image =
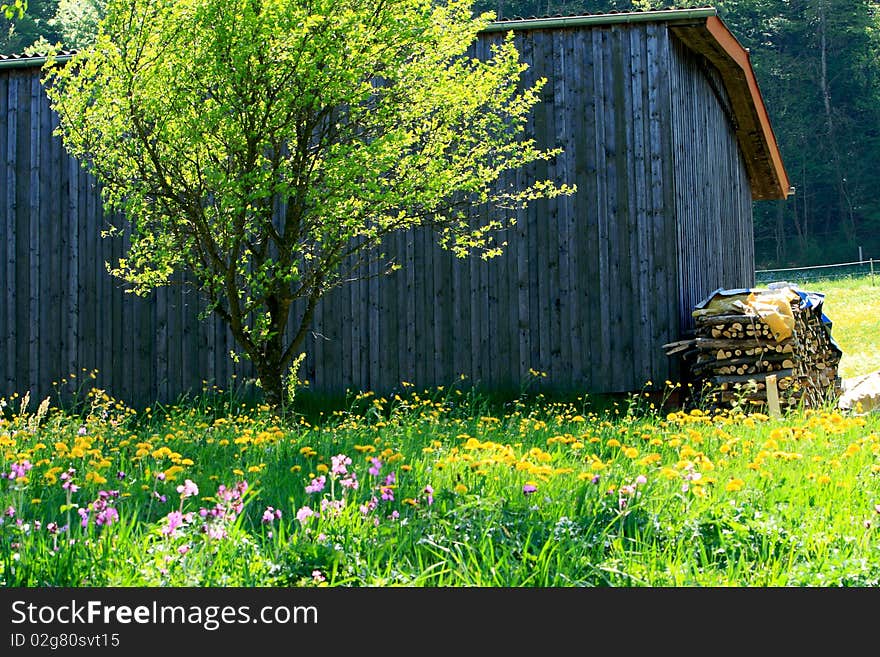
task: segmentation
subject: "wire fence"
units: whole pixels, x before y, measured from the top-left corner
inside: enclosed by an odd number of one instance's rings
[[[869,259],[853,262],[793,268],[761,270],[755,270],[755,279],[756,285],[764,285],[775,282],[808,283],[820,281],[861,278],[869,278],[873,287],[880,278],[880,260]]]

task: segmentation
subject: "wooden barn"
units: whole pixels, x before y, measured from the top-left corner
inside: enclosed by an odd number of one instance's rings
[[[390,392],[406,381],[420,388],[462,382],[496,390],[521,390],[540,371],[540,383],[558,391],[599,393],[637,391],[648,382],[677,378],[676,364],[661,348],[691,326],[691,308],[713,290],[754,285],[752,201],[787,198],[791,190],[748,54],[711,8],[500,21],[481,34],[474,48],[479,57],[512,29],[530,80],[549,79],[529,127],[541,147],[563,146],[564,153],[542,169],[520,171],[523,178],[548,176],[578,186],[574,195],[532,205],[501,238],[509,244],[501,258],[459,260],[436,247],[429,231],[414,231],[393,240],[386,248],[404,267],[391,276],[357,282],[328,296],[318,307],[302,373],[314,391],[339,394],[347,389]],[[228,358],[234,342],[220,321],[199,321],[200,299],[181,285],[163,289],[142,300],[125,293],[102,265],[121,256],[124,244],[100,236],[103,220],[100,197],[93,180],[64,152],[40,79],[41,58],[0,57],[0,249],[0,286],[7,299],[0,307],[0,396],[30,390],[34,398],[53,393],[52,383],[73,372],[98,370],[97,384],[132,405],[172,400],[209,382],[224,388],[249,376],[249,368]]]

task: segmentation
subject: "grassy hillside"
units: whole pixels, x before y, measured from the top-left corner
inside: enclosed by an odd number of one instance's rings
[[[821,281],[801,285],[805,289],[825,294],[825,314],[832,322],[832,336],[843,352],[839,370],[844,379],[880,370],[880,275],[875,280],[876,285],[872,286],[870,277],[830,281]]]

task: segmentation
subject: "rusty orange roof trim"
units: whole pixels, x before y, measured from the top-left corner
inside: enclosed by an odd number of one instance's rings
[[[706,28],[726,54],[741,68],[747,84],[758,123],[776,177],[775,186],[778,193],[777,199],[786,199],[793,191],[790,181],[784,166],[779,148],[762,95],[759,89],[750,58],[749,52],[743,47],[726,26],[716,15],[706,19]]]

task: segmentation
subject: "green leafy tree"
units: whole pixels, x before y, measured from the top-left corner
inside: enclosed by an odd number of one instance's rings
[[[302,348],[317,303],[330,289],[362,276],[385,236],[417,226],[432,226],[441,245],[459,256],[496,256],[500,249],[492,235],[514,216],[509,210],[535,199],[573,191],[566,186],[538,180],[520,189],[501,188],[499,177],[530,162],[552,158],[557,151],[539,149],[522,131],[542,85],[524,89],[521,64],[511,36],[485,62],[469,57],[467,49],[492,16],[474,16],[469,0],[392,0],[110,0],[95,43],[62,66],[47,62],[47,89],[66,145],[100,180],[106,208],[119,211],[131,228],[130,247],[123,258],[107,267],[139,294],[168,283],[173,272],[182,270],[224,321],[258,373],[268,404],[283,406],[285,372]],[[476,203],[502,208],[496,221],[479,223],[469,210]],[[294,331],[284,330],[293,312]]]

